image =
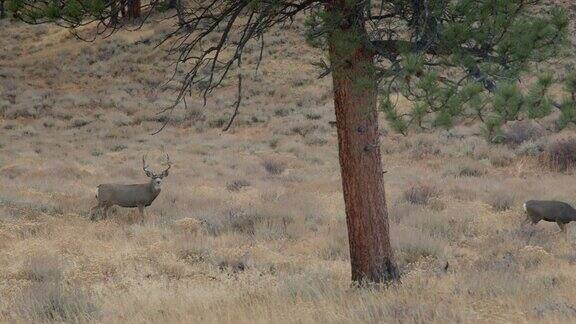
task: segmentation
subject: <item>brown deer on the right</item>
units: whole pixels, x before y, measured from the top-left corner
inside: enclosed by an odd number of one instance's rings
[[[567,235],[566,226],[569,222],[576,221],[576,210],[570,205],[566,203],[558,201],[529,200],[524,205],[524,210],[526,211],[527,217],[524,224],[531,223],[536,224],[542,220],[550,222],[555,222],[560,228],[561,232],[563,232],[565,236]]]

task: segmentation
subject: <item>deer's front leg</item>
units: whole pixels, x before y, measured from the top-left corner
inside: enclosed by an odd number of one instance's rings
[[[100,211],[101,207],[99,203],[98,205],[97,205],[93,207],[89,210],[89,219],[92,221],[96,221],[96,211]]]
[[[138,207],[140,215],[140,224],[144,224],[145,216],[144,208],[146,208],[142,205],[138,206]]]
[[[529,216],[527,216],[521,224],[521,227],[524,227],[531,223],[533,223]]]

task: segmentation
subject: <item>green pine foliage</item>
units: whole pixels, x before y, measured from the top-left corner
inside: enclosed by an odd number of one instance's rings
[[[2,19],[6,17],[6,1],[4,0],[0,0],[0,19]]]
[[[571,100],[568,100],[562,103],[560,110],[561,110],[561,115],[558,121],[558,125],[561,129],[566,127],[569,123],[575,123],[576,121],[576,102],[575,102]]]
[[[16,12],[23,8],[24,4],[24,0],[9,0],[5,2],[6,9],[11,12]]]
[[[112,0],[65,0],[43,1],[19,0],[7,0],[7,9],[17,15],[18,17],[26,22],[35,23],[40,23],[53,21],[57,21],[62,24],[72,27],[80,25],[84,19],[95,19],[106,16],[110,13]]]
[[[381,108],[385,114],[386,119],[394,131],[404,134],[406,134],[408,128],[408,124],[404,120],[398,113],[394,104],[390,101],[390,96],[384,96],[380,105]]]
[[[576,123],[576,71],[571,71],[565,78],[564,82],[565,90],[568,94],[567,98],[563,102],[560,107],[561,115],[558,121],[558,125],[561,129],[565,127],[571,123]]]
[[[548,115],[553,109],[553,104],[547,93],[554,81],[550,73],[541,74],[528,91],[520,91],[518,81],[529,74],[535,65],[558,55],[561,48],[566,45],[567,16],[561,9],[550,5],[537,4],[528,10],[526,2],[521,0],[503,1],[482,1],[462,0],[458,1],[433,1],[431,13],[434,18],[429,25],[431,30],[427,37],[438,38],[431,40],[420,49],[412,47],[404,48],[396,62],[401,69],[381,83],[387,88],[399,88],[402,95],[413,102],[411,111],[401,117],[390,107],[381,107],[389,120],[399,123],[398,118],[404,119],[403,131],[412,126],[450,128],[460,120],[473,118],[483,120],[487,136],[493,138],[498,135],[500,126],[507,121],[523,118],[540,118]],[[564,120],[570,120],[570,104],[564,104]],[[397,1],[399,5],[408,6],[407,2]],[[416,30],[414,32],[426,33],[426,31]]]
[[[547,93],[550,87],[553,83],[553,77],[551,73],[545,73],[540,75],[537,81],[528,92],[524,98],[524,106],[526,113],[527,117],[532,119],[536,118],[540,118],[544,117],[548,115],[552,112],[552,102]]]

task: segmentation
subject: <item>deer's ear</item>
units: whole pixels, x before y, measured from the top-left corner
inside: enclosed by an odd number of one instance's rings
[[[154,176],[154,174],[150,171],[145,169],[144,171],[145,171],[146,176],[147,176],[151,178],[155,177]]]
[[[163,178],[168,176],[169,174],[168,170],[166,170],[162,173],[161,177]]]

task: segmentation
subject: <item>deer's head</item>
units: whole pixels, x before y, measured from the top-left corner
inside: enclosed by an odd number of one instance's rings
[[[147,177],[151,178],[151,185],[154,190],[159,190],[163,179],[164,178],[168,176],[171,165],[170,161],[169,156],[170,155],[166,154],[167,160],[167,166],[168,166],[165,170],[158,174],[149,169],[149,168],[146,164],[145,160],[145,156],[144,155],[142,159],[143,163],[143,169]]]

